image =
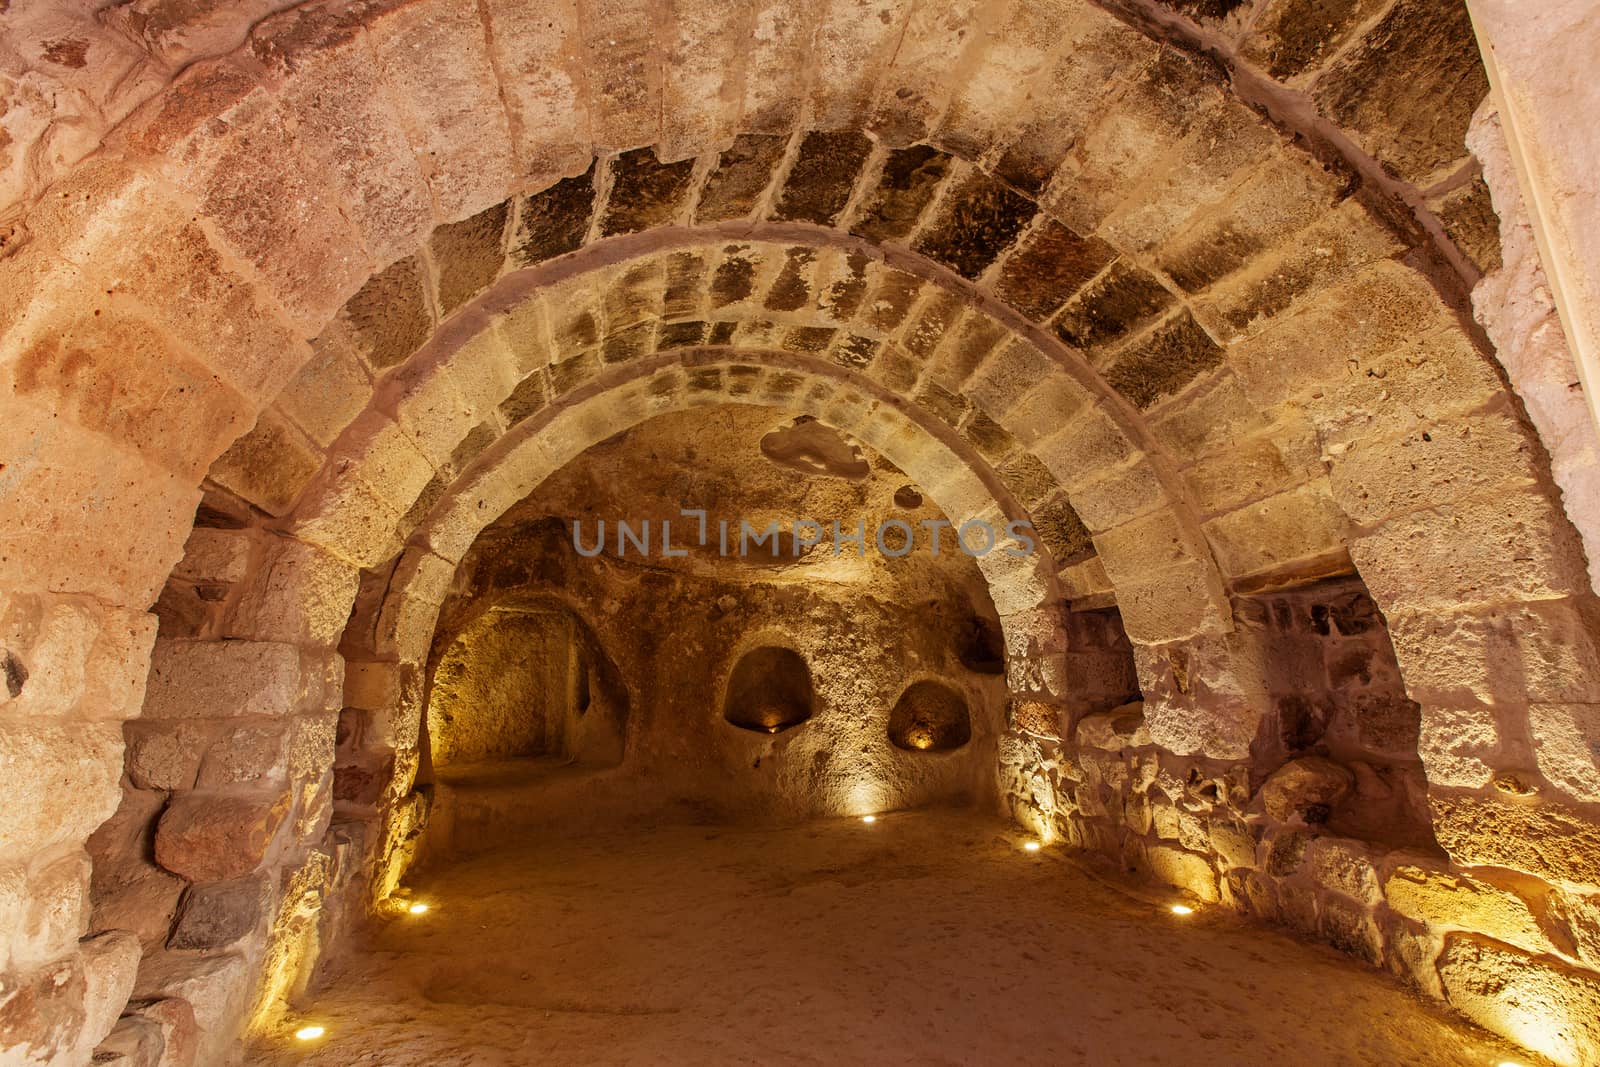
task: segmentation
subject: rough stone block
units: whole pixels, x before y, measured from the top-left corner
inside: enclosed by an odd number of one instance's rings
[[[1345,838],[1319,837],[1309,842],[1305,854],[1306,870],[1312,880],[1322,887],[1347,896],[1364,906],[1375,905],[1381,898],[1377,873],[1369,849],[1361,842]]]
[[[93,1051],[92,1062],[103,1067],[182,1067],[181,1063],[163,1062],[166,1044],[161,1025],[156,1020],[137,1015],[128,1015],[118,1020],[111,1031]]]
[[[293,118],[296,142],[335,182],[343,195],[339,198],[377,262],[388,263],[413,249],[433,226],[432,201],[414,149],[401,122],[390,106],[365,36],[349,33],[334,10],[302,7],[259,22],[250,34],[249,51],[269,70],[285,114]]]
[[[140,1011],[164,1022],[170,1057],[175,1046],[193,1048],[193,1065],[223,1063],[242,1028],[252,986],[258,974],[250,959],[239,953],[198,956],[168,952],[152,953],[140,970],[134,995],[142,1000],[157,1000],[158,1005],[142,1006]]]
[[[235,441],[211,466],[208,477],[271,515],[284,515],[292,508],[307,484],[323,464],[323,454],[320,448],[275,410],[269,409],[262,413],[253,428]]]
[[[1331,3],[1288,3],[1264,9],[1253,23],[1250,32],[1241,43],[1241,54],[1275,79],[1290,80],[1319,66],[1358,34],[1364,23],[1384,8],[1383,0],[1337,0]]]
[[[752,213],[772,180],[773,174],[786,149],[786,138],[767,134],[740,134],[728,149],[721,152],[715,167],[708,176],[695,209],[697,222],[705,223],[747,217]]]
[[[427,267],[419,256],[406,256],[370,277],[346,303],[313,346],[321,359],[336,361],[348,358],[358,359],[378,375],[406,361],[432,335],[434,324]],[[346,402],[345,407],[354,407],[349,418],[364,408]],[[315,360],[309,364],[306,373],[316,375]],[[298,395],[297,387],[290,385],[291,396]],[[291,399],[288,410],[296,410]]]
[[[83,599],[16,595],[0,601],[0,707],[19,719],[36,720],[70,715],[90,719],[126,719],[136,714],[142,697],[149,650],[153,643],[155,616],[106,607]]]
[[[304,653],[293,645],[251,641],[193,642],[157,640],[144,715],[148,719],[209,719],[249,716],[281,716],[338,704],[337,686],[342,684],[342,662],[333,654]]]
[[[1006,259],[995,282],[995,293],[1029,318],[1039,322],[1048,319],[1116,257],[1115,249],[1098,238],[1081,236],[1053,220],[1044,219]]]
[[[141,946],[137,937],[124,931],[112,931],[84,940],[80,948],[85,985],[83,1001],[84,1021],[75,1043],[74,1055],[87,1058],[114,1027],[132,993],[141,957]]]
[[[1132,339],[1112,356],[1101,373],[1107,383],[1140,410],[1148,410],[1169,397],[1179,394],[1191,383],[1201,379],[1223,362],[1224,351],[1195,320],[1186,308],[1141,335]]]
[[[1438,841],[1460,865],[1505,867],[1550,880],[1600,887],[1600,828],[1575,809],[1550,802],[1518,803],[1436,792],[1429,797]]]
[[[1528,719],[1535,757],[1540,770],[1550,782],[1576,800],[1591,803],[1600,801],[1600,704],[1533,704],[1528,707]]]
[[[620,154],[611,162],[611,187],[601,219],[600,232],[606,236],[636,232],[678,221],[686,209],[694,164],[692,158],[671,163],[662,163],[651,148],[642,148]]]
[[[1376,260],[1399,252],[1403,246],[1394,233],[1371,217],[1364,205],[1352,198],[1273,249],[1265,251],[1244,262],[1238,272],[1206,293],[1198,303],[1197,315],[1219,338],[1230,339],[1248,333],[1300,300],[1342,280]]]
[[[1391,611],[1399,607],[1448,609],[1466,605],[1522,600],[1536,601],[1568,597],[1588,588],[1587,574],[1577,537],[1557,505],[1534,488],[1518,491],[1505,491],[1400,516],[1351,541],[1350,552],[1376,599]]]
[[[1119,706],[1109,711],[1085,716],[1075,728],[1074,739],[1077,745],[1108,752],[1120,752],[1127,749],[1147,747],[1153,743],[1145,726],[1142,702]]]
[[[437,301],[441,318],[447,317],[494,282],[505,263],[506,228],[511,214],[511,201],[506,201],[489,207],[458,222],[444,224],[434,229],[428,240],[428,250],[436,272]]]
[[[186,722],[132,722],[126,728],[126,767],[129,778],[137,788],[155,790],[193,789],[202,756],[211,743],[213,734],[209,724]]]
[[[1439,6],[1415,0],[1393,4],[1383,17],[1318,77],[1312,92],[1319,109],[1394,173],[1421,186],[1438,170],[1459,158],[1474,109],[1489,91],[1487,77],[1468,13],[1454,5]]]
[[[176,923],[166,943],[170,949],[213,951],[229,948],[258,929],[264,917],[270,896],[270,884],[265,876],[258,875],[228,881],[192,886],[185,895]]]
[[[1198,293],[1207,290],[1281,242],[1304,242],[1306,237],[1295,233],[1325,214],[1343,193],[1343,176],[1324,170],[1320,165],[1296,153],[1278,153],[1261,165],[1236,189],[1227,203],[1209,212],[1204,219],[1156,253],[1156,262],[1185,292]],[[1280,285],[1289,272],[1280,268]]]
[[[478,5],[457,0],[432,0],[424,3],[387,8],[369,23],[369,36],[386,89],[408,120],[425,177],[443,221],[459,220],[504,199],[520,173],[511,139],[500,81],[493,66]]]
[[[1381,261],[1350,280],[1333,287],[1262,324],[1262,331],[1230,347],[1229,360],[1254,400],[1264,407],[1350,381],[1358,382],[1364,369],[1381,370],[1382,357],[1403,348],[1416,338],[1454,327],[1448,312],[1426,280],[1408,268],[1390,261]],[[1346,359],[1341,364],[1328,360],[1327,338],[1339,336]],[[1379,383],[1393,390],[1394,382]]]
[[[1341,549],[1349,526],[1344,514],[1332,497],[1326,480],[1319,480],[1256,502],[1204,524],[1221,570],[1234,577],[1292,566],[1298,561],[1315,561]]]
[[[522,173],[534,175],[572,174],[587,163],[590,153],[582,81],[572,68],[583,47],[577,6],[536,8],[511,0],[490,0],[480,6],[503,99],[511,122],[512,146]]]
[[[312,545],[287,537],[264,537],[256,566],[225,620],[223,632],[226,638],[328,647],[336,643],[350,618],[351,607],[359,584],[359,572],[352,566]]]
[[[1220,899],[1216,876],[1207,857],[1171,845],[1157,844],[1149,847],[1146,853],[1147,861],[1152,874],[1166,883],[1187,891],[1203,901],[1214,902]]]
[[[1033,202],[976,170],[955,180],[944,196],[934,218],[921,231],[914,246],[918,252],[950,267],[969,280],[975,280],[1013,244],[1034,218],[1037,208]]]
[[[807,133],[801,141],[784,184],[775,201],[771,217],[783,221],[800,221],[826,226],[834,225],[849,200],[855,184],[872,151],[872,142],[860,133],[846,130],[834,132],[814,130]]]
[[[877,241],[905,239],[913,232],[951,170],[953,158],[925,144],[890,151],[884,161],[875,189],[867,195],[850,229],[852,233]]]
[[[157,826],[154,845],[155,860],[164,868],[193,882],[217,882],[238,878],[253,872],[265,859],[290,806],[290,796],[247,797],[224,794],[185,793],[173,798]]]
[[[1428,425],[1395,439],[1365,438],[1353,442],[1332,465],[1332,485],[1337,500],[1353,520],[1366,526],[1402,513],[1488,492],[1506,484],[1521,490],[1533,487],[1542,450],[1511,412],[1502,406],[1493,411]]]
[[[1348,794],[1355,784],[1354,776],[1348,769],[1324,757],[1310,756],[1291,761],[1272,773],[1262,786],[1258,797],[1263,809],[1269,817],[1280,822],[1300,821],[1311,822],[1313,809],[1322,809],[1323,817],[1315,821],[1325,821],[1326,811]]]
[[[368,269],[365,251],[354,228],[319,187],[327,182],[326,171],[300,151],[288,120],[273,98],[238,67],[208,61],[191,66],[176,81],[186,89],[181,97],[169,90],[135,116],[125,135],[142,148],[167,155],[179,186],[199,200],[201,213],[212,221],[225,240],[258,270],[307,336],[325,322]]]

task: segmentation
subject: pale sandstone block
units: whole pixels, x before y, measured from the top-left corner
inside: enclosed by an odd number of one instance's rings
[[[293,121],[298,145],[337,182],[350,215],[377,265],[385,265],[414,249],[433,227],[433,203],[415,152],[395,112],[389,107],[376,65],[364,36],[340,25],[331,8],[302,7],[262,21],[251,31],[250,52],[264,63],[275,86],[282,112]]]
[[[1543,452],[1510,410],[1502,406],[1488,412],[1430,424],[1396,438],[1364,437],[1351,443],[1331,465],[1331,482],[1336,499],[1354,521],[1367,526],[1400,514],[1507,487],[1521,493],[1533,489]]]
[[[1471,702],[1514,705],[1525,703],[1591,703],[1600,697],[1600,657],[1588,611],[1582,601],[1563,599],[1492,604],[1475,610],[1388,611],[1389,634],[1409,691],[1417,701],[1456,704]]]
[[[1448,1003],[1485,1028],[1512,1035],[1542,1054],[1564,1063],[1588,1063],[1600,1058],[1600,978],[1466,935],[1448,937],[1438,965]]]
[[[330,698],[336,702],[342,685],[342,661],[336,654],[307,652],[284,643],[237,640],[210,642],[158,640],[155,647],[144,713],[146,719],[208,719],[249,716],[279,716],[324,707]]]
[[[1388,609],[1435,607],[1448,608],[1510,600],[1542,600],[1566,597],[1589,588],[1582,553],[1569,524],[1554,503],[1532,488],[1463,500],[1403,515],[1351,540],[1350,552],[1376,600]]]
[[[1478,703],[1454,706],[1422,703],[1418,753],[1425,766],[1429,782],[1436,785],[1466,788],[1480,788],[1489,784],[1502,757],[1500,719],[1493,708]]]
[[[370,255],[345,217],[336,197],[329,195],[326,171],[300,152],[286,120],[272,96],[240,68],[226,61],[204,61],[188,68],[165,93],[135,114],[120,133],[133,147],[167,158],[176,184],[199,201],[202,215],[211,221],[231,248],[258,269],[302,336],[312,336],[372,270]]]
[[[1340,551],[1346,538],[1348,520],[1330,493],[1327,479],[1321,479],[1253,503],[1204,524],[1221,571],[1235,577],[1294,565],[1298,560],[1311,562]]]
[[[71,952],[88,924],[90,913],[90,859],[80,847],[58,857],[35,860],[32,864],[16,864],[0,868],[0,924],[7,932],[6,943],[0,947],[0,965],[11,971],[25,970]]]
[[[508,120],[477,5],[466,0],[429,0],[388,9],[370,22],[368,30],[383,82],[400,110],[400,120],[420,161],[441,223],[460,220],[506,198],[519,176]]]
[[[1485,935],[1536,953],[1552,952],[1553,947],[1526,901],[1513,892],[1471,877],[1422,866],[1406,865],[1397,868],[1385,879],[1383,893],[1390,908],[1435,930],[1457,929]]]
[[[12,864],[56,845],[81,842],[116,809],[121,794],[117,784],[122,772],[123,742],[119,723],[105,722],[66,726],[0,725],[0,775],[28,802],[9,805],[0,821],[0,862]]]
[[[264,537],[253,573],[224,622],[225,637],[316,646],[333,646],[345,629],[361,577],[356,567],[309,544],[288,537]]]
[[[1433,794],[1430,798],[1438,840],[1456,862],[1467,865],[1505,867],[1549,880],[1600,887],[1600,829],[1576,809],[1550,802],[1519,804],[1462,795]]]
[[[1540,770],[1550,782],[1576,800],[1589,803],[1600,802],[1600,704],[1533,704],[1528,707],[1528,719],[1535,757]]]
[[[491,0],[482,7],[494,62],[502,76],[500,81],[511,123],[512,143],[525,174],[567,176],[580,173],[589,162],[591,141],[587,104],[576,62],[582,48],[576,5],[570,2],[551,3],[535,8],[510,0]]]

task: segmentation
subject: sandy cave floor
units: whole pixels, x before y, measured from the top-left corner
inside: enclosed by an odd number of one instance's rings
[[[1425,1004],[1385,976],[1336,953],[1208,908],[1187,919],[1168,914],[1158,892],[1143,900],[1102,882],[1061,851],[1024,852],[1020,833],[995,819],[956,810],[885,815],[873,826],[845,818],[780,830],[692,826],[616,829],[576,838],[530,840],[418,874],[409,891],[433,910],[376,926],[323,971],[295,1025],[322,1024],[328,1035],[309,1047],[284,1037],[251,1048],[247,1064],[376,1067],[563,1064],[1105,1064],[1486,1065],[1539,1062]]]

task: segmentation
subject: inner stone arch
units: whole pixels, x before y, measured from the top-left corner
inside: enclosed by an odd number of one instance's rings
[[[736,540],[723,549],[723,523],[749,534],[827,511],[848,532],[904,512],[893,500],[907,475],[869,445],[845,438],[871,471],[863,480],[821,468],[804,477],[763,450],[762,440],[795,421],[785,410],[753,403],[695,405],[593,432],[599,438],[553,471],[532,479],[535,488],[483,525],[436,594],[443,597],[399,653],[426,645],[433,670],[419,760],[404,751],[341,750],[335,780],[360,781],[391,767],[394,778],[365,817],[375,826],[407,825],[406,836],[373,858],[380,871],[371,890],[381,901],[405,893],[401,885],[519,832],[547,831],[598,806],[654,820],[677,810],[780,822],[940,803],[973,804],[992,794],[992,744],[1001,727],[1004,682],[992,669],[974,670],[961,661],[974,619],[998,631],[999,619],[978,560],[946,543],[943,553],[881,553],[868,532],[859,548],[802,530],[803,552],[743,556]],[[575,751],[554,757],[534,744],[480,745],[461,759],[446,745],[429,760],[429,740],[458,727],[438,720],[460,700],[439,698],[442,685],[468,689],[465,678],[444,673],[462,643],[481,644],[510,611],[546,610],[553,595],[595,646],[613,650],[598,677],[595,716],[609,704],[628,706],[619,757],[606,763]],[[954,762],[918,772],[882,735],[882,717],[901,689],[902,654],[976,693],[966,726],[974,744]],[[419,592],[405,564],[388,579],[382,617]],[[900,619],[888,605],[909,596],[923,605],[916,619]],[[476,709],[492,726],[504,726],[507,715],[491,707]],[[490,689],[518,680],[502,670],[481,683]],[[572,691],[565,676],[549,686],[562,701]],[[380,714],[413,716],[417,709],[400,702]],[[930,504],[913,517],[948,524]],[[702,539],[695,511],[708,522]]]

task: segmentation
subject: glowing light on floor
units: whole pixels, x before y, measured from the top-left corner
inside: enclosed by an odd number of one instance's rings
[[[408,906],[407,911],[413,915],[419,915],[427,913],[430,909],[429,905],[425,903],[414,903]]]
[[[295,1031],[294,1035],[298,1040],[305,1041],[315,1040],[322,1037],[326,1032],[324,1027],[316,1025],[309,1025],[301,1028]]]
[[[1024,849],[1029,852],[1036,852],[1040,850],[1041,844],[1036,841],[1028,841],[1023,846]]]
[[[874,815],[864,815],[861,821],[868,824],[875,823],[877,817]]]
[[[1185,916],[1190,915],[1194,913],[1194,909],[1189,906],[1180,904],[1174,905],[1169,909],[1174,915]]]

